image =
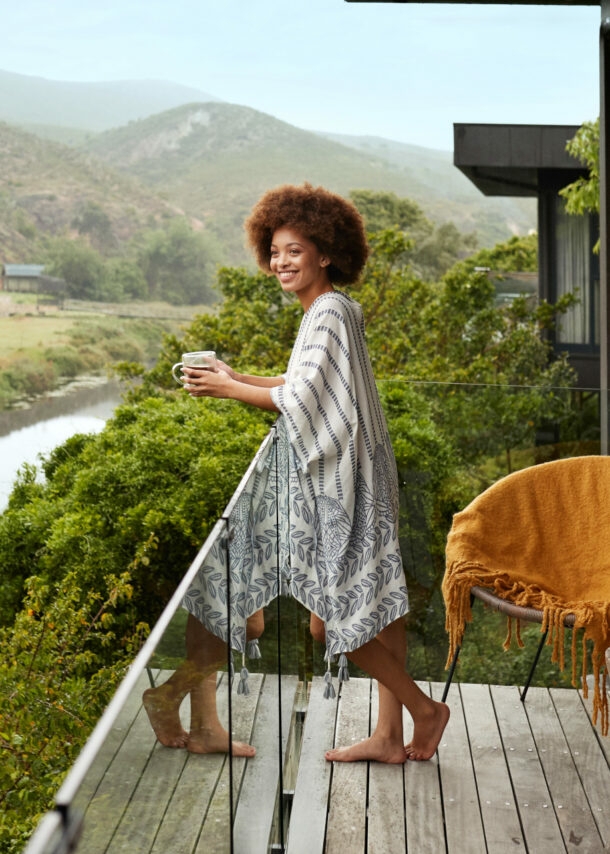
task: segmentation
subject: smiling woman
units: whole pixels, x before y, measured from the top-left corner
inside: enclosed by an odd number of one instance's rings
[[[425,695],[405,670],[406,642],[404,618],[408,610],[408,598],[398,536],[398,481],[396,464],[368,352],[361,305],[335,287],[356,284],[369,254],[362,218],[353,204],[326,189],[306,184],[300,187],[285,185],[266,193],[254,208],[245,228],[260,267],[277,278],[280,288],[297,296],[304,313],[285,374],[273,377],[239,374],[222,361],[217,372],[183,367],[186,391],[193,397],[227,398],[281,413],[277,429],[290,501],[290,555],[283,570],[291,595],[309,611],[311,636],[326,645],[325,696],[333,696],[331,661],[339,654],[339,681],[347,678],[347,658],[379,680],[379,719],[373,735],[361,743],[327,751],[328,761],[374,760],[391,763],[428,759],[434,754],[449,717],[449,708]],[[204,575],[195,578],[183,603],[189,614],[186,633],[187,659],[164,684],[146,692],[145,702],[153,728],[162,744],[199,751],[198,730],[215,729],[214,683],[204,677],[212,657],[204,660],[198,650],[212,650],[216,661],[229,638],[224,623],[210,617],[217,612]],[[247,589],[260,591],[260,597],[249,594],[231,624],[231,645],[243,654],[253,620],[257,620],[256,637],[262,632],[261,610],[278,592],[256,565],[248,582]],[[182,730],[177,710],[187,693],[191,699],[191,733]],[[403,706],[414,720],[414,736],[405,747],[403,738]],[[253,746],[234,745],[240,755],[253,755]],[[229,736],[223,731],[219,742],[228,750]]]
[[[307,311],[314,299],[321,294],[332,290],[327,269],[331,260],[323,254],[312,241],[290,228],[279,228],[274,234],[270,252],[270,269],[277,277],[285,293],[295,293],[299,299],[304,310]]]

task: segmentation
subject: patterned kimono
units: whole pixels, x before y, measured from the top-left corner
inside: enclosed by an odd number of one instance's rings
[[[213,570],[213,559],[203,568],[185,600],[185,607],[221,638],[231,637],[232,648],[245,651],[245,619],[276,596],[280,585],[325,622],[328,656],[349,652],[375,637],[384,627],[408,612],[408,599],[398,540],[398,487],[396,465],[365,342],[363,316],[359,304],[339,291],[319,296],[304,315],[285,376],[285,384],[271,389],[272,399],[280,411],[275,452],[260,459],[250,492],[240,498],[244,510],[236,514],[229,550],[230,591],[222,590],[221,574],[216,571],[213,604],[204,574]],[[230,601],[230,629],[228,633],[214,602]],[[275,511],[275,527],[270,523]]]
[[[408,611],[408,601],[398,539],[398,488],[396,466],[367,351],[361,306],[343,293],[333,292],[319,296],[305,313],[282,386],[272,389],[272,398],[282,414],[292,451],[290,540],[291,550],[291,593],[325,622],[328,652],[332,655],[353,650],[377,635],[388,624]],[[305,539],[307,548],[299,548]]]

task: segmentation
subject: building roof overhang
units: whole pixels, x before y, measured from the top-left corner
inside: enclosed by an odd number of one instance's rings
[[[579,126],[567,125],[529,125],[473,124],[455,123],[454,128],[454,163],[486,196],[537,196],[540,191],[540,181],[545,172],[560,172],[566,184],[587,173],[586,169],[566,151],[566,144],[578,132]]]
[[[440,0],[442,2],[450,4],[455,3],[459,4],[476,2],[477,5],[542,5],[565,6],[600,6],[600,0],[534,0],[533,4],[531,0],[510,0],[503,3],[498,0]],[[346,0],[348,2],[374,2],[383,3],[391,2],[400,3],[437,3],[438,5],[439,0]]]

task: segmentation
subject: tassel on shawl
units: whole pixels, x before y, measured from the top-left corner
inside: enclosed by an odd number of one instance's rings
[[[334,687],[332,683],[332,675],[330,669],[326,671],[324,676],[325,686],[323,695],[325,699],[333,699],[336,697],[336,693]]]
[[[237,695],[249,695],[250,691],[249,684],[249,672],[245,664],[246,654],[249,659],[261,659],[261,654],[258,639],[254,639],[247,642],[246,648],[246,652],[242,654],[242,666],[240,670],[240,676],[237,688]],[[231,677],[234,673],[233,658],[231,654]]]
[[[341,653],[339,660],[338,677],[339,682],[345,682],[349,681],[349,672],[348,661],[347,657],[345,653]]]
[[[258,639],[254,639],[247,642],[246,650],[246,654],[248,658],[253,660],[257,659],[261,659],[261,654]]]
[[[242,667],[240,673],[240,677],[237,689],[237,694],[249,695],[250,691],[248,681],[249,673],[246,667]]]
[[[327,670],[324,676],[325,686],[323,695],[325,699],[333,699],[337,696],[333,685],[331,667],[335,662],[336,656],[330,653],[327,648],[323,659],[327,662]],[[349,681],[348,659],[342,652],[339,658],[338,677],[339,683]]]

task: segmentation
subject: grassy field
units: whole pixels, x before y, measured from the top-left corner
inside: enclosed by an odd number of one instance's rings
[[[37,349],[44,349],[66,344],[69,339],[68,332],[84,319],[56,315],[42,316],[31,316],[22,314],[6,317],[0,317],[0,364],[5,360],[10,358],[17,354]]]
[[[65,380],[92,373],[104,374],[112,364],[120,361],[147,362],[154,360],[161,347],[164,333],[179,333],[194,315],[211,309],[204,306],[175,307],[161,303],[121,304],[70,303],[70,309],[60,309],[54,306],[38,305],[35,296],[22,294],[0,294],[0,409],[9,408],[22,401],[32,399],[57,387]]]

